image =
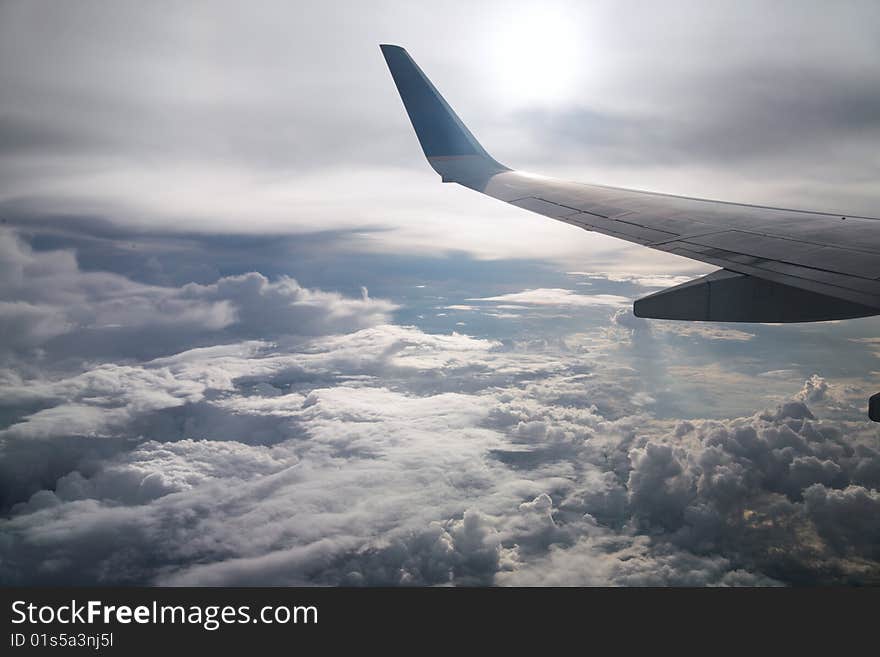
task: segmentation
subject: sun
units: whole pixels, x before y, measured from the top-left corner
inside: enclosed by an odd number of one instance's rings
[[[579,36],[576,24],[571,15],[560,9],[537,9],[518,13],[502,18],[495,34],[493,51],[497,59],[499,87],[505,101],[515,104],[539,105],[554,103],[564,99],[575,91],[576,80],[583,49],[583,36]]]

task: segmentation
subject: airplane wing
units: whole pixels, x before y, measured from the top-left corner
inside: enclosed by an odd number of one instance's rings
[[[586,229],[720,267],[716,272],[635,301],[634,314],[647,318],[737,322],[799,322],[854,318],[880,314],[880,219],[722,202],[598,185],[568,182],[512,170],[496,161],[487,153],[404,49],[390,44],[380,46],[427,160],[446,182],[454,182],[525,209]]]

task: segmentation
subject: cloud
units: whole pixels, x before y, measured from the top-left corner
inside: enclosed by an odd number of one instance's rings
[[[73,328],[62,311],[56,307],[46,305],[34,304],[22,301],[0,301],[0,331],[9,338],[3,341],[6,348],[18,349],[32,347],[42,344],[53,338],[68,332]]]
[[[637,320],[625,307],[644,289],[675,284],[696,265],[642,248],[634,269],[627,246],[436,182],[420,153],[376,46],[381,34],[404,31],[420,47],[412,52],[499,160],[567,178],[710,197],[871,213],[879,180],[869,136],[877,132],[877,10],[853,4],[830,14],[822,3],[752,7],[639,6],[570,7],[565,20],[578,29],[563,100],[521,96],[531,84],[498,74],[510,64],[487,30],[502,9],[512,29],[536,30],[530,5],[453,3],[427,28],[403,12],[272,3],[250,12],[228,2],[203,10],[171,6],[165,13],[85,2],[72,6],[7,2],[0,9],[0,163],[2,220],[0,257],[0,580],[5,584],[469,584],[742,585],[878,583],[877,493],[880,477],[876,431],[861,415],[868,381],[852,376],[870,360],[875,325],[751,328]],[[587,259],[588,295],[566,288]],[[468,336],[451,330],[466,311]]]
[[[414,55],[494,155],[508,164],[581,180],[740,200],[869,211],[878,194],[869,136],[877,130],[877,96],[871,64],[878,58],[874,8],[857,3],[828,15],[821,3],[782,4],[769,14],[749,4],[724,7],[669,6],[663,14],[621,6],[564,8],[564,21],[578,37],[560,45],[575,54],[553,64],[569,81],[562,97],[531,96],[522,90],[540,88],[542,65],[511,82],[506,33],[553,30],[536,22],[528,2],[488,3],[478,12],[467,2],[452,2],[430,28],[387,3],[388,11],[340,9],[339,2],[298,8],[275,1],[250,12],[224,1],[210,9],[170,5],[162,16],[146,6],[119,7],[109,16],[100,3],[86,2],[61,10],[44,3],[5,2],[2,11],[0,82],[5,90],[0,127],[0,175],[9,183],[0,195],[0,212],[28,220],[49,215],[106,217],[112,224],[173,232],[302,234],[321,230],[386,231],[381,239],[357,239],[358,250],[430,253],[465,250],[480,257],[533,257],[538,253],[576,264],[586,255],[604,269],[621,262],[622,243],[532,216],[464,191],[440,187],[421,156],[376,45],[388,33],[408,34]],[[644,271],[681,270],[676,257],[647,253],[654,265]],[[315,36],[333,33],[327,57],[315,62],[310,55],[328,42]],[[508,17],[505,28],[484,39],[502,9]],[[658,52],[665,54],[663,70],[654,70]],[[659,19],[670,29],[654,29]]]
[[[466,299],[467,301],[496,302],[504,304],[523,304],[531,306],[584,307],[601,306],[617,306],[630,302],[627,298],[615,295],[605,294],[586,295],[577,293],[571,290],[556,288],[540,288],[490,297]]]
[[[601,272],[571,271],[568,274],[572,276],[584,277],[590,279],[598,279],[617,282],[631,283],[640,287],[651,288],[660,288],[671,287],[691,280],[693,276],[688,276],[664,274],[653,274],[617,272]]]
[[[699,556],[667,545],[657,548],[647,536],[615,535],[595,525],[589,535],[565,550],[554,545],[546,556],[497,575],[496,580],[500,585],[521,586],[764,586],[780,585],[775,580],[749,571],[732,568],[730,560],[717,556]]]
[[[754,338],[756,334],[728,326],[709,323],[702,323],[671,321],[661,321],[651,324],[658,330],[681,338],[696,337],[707,340],[716,340],[740,342],[747,342]]]
[[[806,380],[802,389],[795,397],[807,403],[810,403],[824,400],[828,394],[829,388],[827,381],[823,378],[815,374],[813,374]]]
[[[5,431],[5,463],[22,464],[15,450],[41,442],[58,447],[80,432],[81,447],[68,452],[63,466],[29,480],[43,485],[22,496],[3,523],[4,582],[152,583],[182,585],[279,583],[373,585],[457,584],[748,585],[814,581],[839,582],[870,581],[877,576],[869,519],[880,478],[880,456],[864,439],[866,427],[824,424],[798,399],[748,417],[673,423],[642,414],[631,403],[638,380],[620,377],[587,354],[568,353],[563,361],[556,346],[538,350],[460,335],[431,335],[410,327],[385,325],[285,344],[255,341],[195,349],[133,366],[102,366],[70,378],[16,387],[19,400],[38,400],[44,406]],[[852,508],[848,521],[834,520],[844,505]],[[103,456],[82,446],[107,445]],[[126,449],[120,441],[141,438]]]
[[[0,450],[3,454],[0,507],[5,508],[53,482],[78,464],[103,457],[148,432],[163,440],[195,428],[203,436],[219,434],[245,440],[238,432],[250,430],[258,441],[278,434],[268,419],[245,429],[242,422],[227,418],[205,399],[234,389],[235,379],[262,374],[251,367],[270,342],[241,340],[249,336],[301,341],[311,336],[353,331],[387,321],[396,306],[387,300],[370,298],[364,290],[359,299],[303,287],[285,275],[272,281],[257,272],[223,277],[211,284],[186,284],[178,287],[140,284],[114,272],[81,270],[72,249],[34,250],[10,230],[0,231],[0,266],[5,274],[0,285],[0,323],[10,331],[0,350],[0,378],[2,425],[0,429]],[[188,377],[187,360],[210,359],[211,365]],[[272,364],[296,375],[296,363]],[[179,354],[182,347],[212,345]],[[164,354],[177,354],[165,361]]]
[[[614,312],[611,317],[611,323],[631,331],[633,335],[640,333],[651,333],[651,323],[645,319],[636,317],[631,309],[627,308],[621,308]]]
[[[3,530],[2,581],[11,583],[306,584],[511,584],[540,582],[615,584],[746,584],[874,581],[878,566],[857,527],[829,521],[831,508],[870,508],[880,480],[880,460],[869,429],[847,405],[858,387],[817,376],[794,385],[779,407],[732,418],[679,420],[664,400],[676,395],[662,369],[667,361],[695,369],[694,344],[714,363],[719,349],[743,340],[715,339],[726,327],[679,333],[631,316],[631,312],[558,287],[480,297],[481,304],[542,308],[529,300],[582,304],[586,327],[552,336],[541,323],[506,338],[439,332],[387,323],[396,305],[363,292],[351,297],[301,286],[289,278],[250,273],[223,276],[209,284],[147,285],[118,274],[82,268],[71,249],[37,250],[10,236],[4,243],[5,293],[10,302],[50,306],[63,333],[17,346],[0,374]],[[84,332],[76,317],[113,313],[104,337],[144,327],[140,356],[127,345],[102,339],[89,359],[61,348],[60,339]],[[706,386],[731,395],[746,377],[737,359],[726,358],[727,372],[703,370]],[[777,378],[761,377],[770,390],[791,380],[778,374],[787,354],[759,363],[777,370]],[[218,306],[229,321],[212,324]],[[446,289],[424,301],[433,308]],[[639,339],[620,341],[621,328]]]
[[[0,232],[0,269],[6,273],[0,285],[0,319],[12,338],[1,346],[4,351],[23,353],[38,346],[50,350],[56,356],[153,356],[203,341],[254,336],[311,335],[350,331],[386,321],[396,306],[390,302],[364,295],[359,299],[347,298],[339,294],[304,288],[293,279],[284,275],[273,281],[256,272],[223,277],[211,284],[190,283],[176,288],[138,283],[118,274],[81,270],[72,250],[35,251],[8,229]]]
[[[5,526],[19,547],[6,563],[20,573],[35,568],[28,577],[108,581],[141,579],[154,562],[163,571],[162,582],[277,581],[295,582],[307,575],[291,567],[305,554],[313,555],[301,565],[310,571],[315,564],[380,539],[387,532],[415,531],[428,524],[435,512],[454,509],[464,499],[474,497],[491,482],[490,472],[478,454],[499,440],[492,432],[472,427],[486,402],[450,393],[414,399],[384,389],[339,387],[313,391],[291,407],[286,417],[301,426],[288,428],[284,440],[273,447],[185,440],[170,444],[150,442],[106,462],[98,473],[86,479],[74,473],[61,478],[54,488],[58,503],[50,506],[37,494]],[[135,532],[113,538],[106,536],[95,566],[81,573],[27,563],[24,548],[36,540],[54,551],[52,535],[65,535],[68,546],[62,549],[70,558],[95,549],[92,542],[107,529],[136,526]],[[461,531],[451,527],[469,553],[478,550],[479,530],[466,517]],[[203,508],[203,517],[188,529],[178,523],[196,507]],[[124,552],[126,561],[111,573],[103,570]],[[171,540],[166,531],[185,534]],[[274,530],[264,531],[271,516]],[[203,559],[213,563],[210,567],[197,565]],[[288,574],[279,581],[281,566]],[[253,542],[255,531],[264,537]]]
[[[880,493],[876,490],[870,490],[860,486],[849,486],[841,490],[830,489],[821,483],[815,483],[805,490],[804,495],[806,512],[813,521],[819,534],[837,550],[845,555],[861,556],[873,560],[878,559],[880,540],[880,523],[877,518],[880,507]]]
[[[252,335],[319,335],[350,331],[383,322],[396,307],[393,303],[379,299],[371,299],[363,287],[361,299],[350,299],[336,293],[305,289],[291,278],[283,277],[273,283],[257,272],[239,276],[224,277],[212,285],[189,284],[180,289],[180,298],[198,302],[230,303],[236,309],[237,317],[234,330],[237,334]]]

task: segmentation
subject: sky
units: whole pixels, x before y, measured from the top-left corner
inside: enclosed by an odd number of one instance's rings
[[[880,576],[880,431],[865,418],[865,401],[880,383],[880,319],[789,325],[687,323],[634,318],[632,300],[711,271],[711,267],[576,229],[440,181],[424,160],[377,44],[404,45],[493,157],[509,166],[575,180],[726,200],[880,216],[880,6],[873,2],[445,2],[65,3],[0,1],[0,431],[0,582],[7,584],[287,585],[762,585],[878,584]]]

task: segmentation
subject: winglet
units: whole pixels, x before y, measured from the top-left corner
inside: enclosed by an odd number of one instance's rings
[[[425,155],[432,167],[443,176],[444,181],[453,181],[468,184],[475,174],[487,175],[509,170],[497,162],[487,153],[426,76],[405,50],[399,46],[384,44],[380,47]]]

